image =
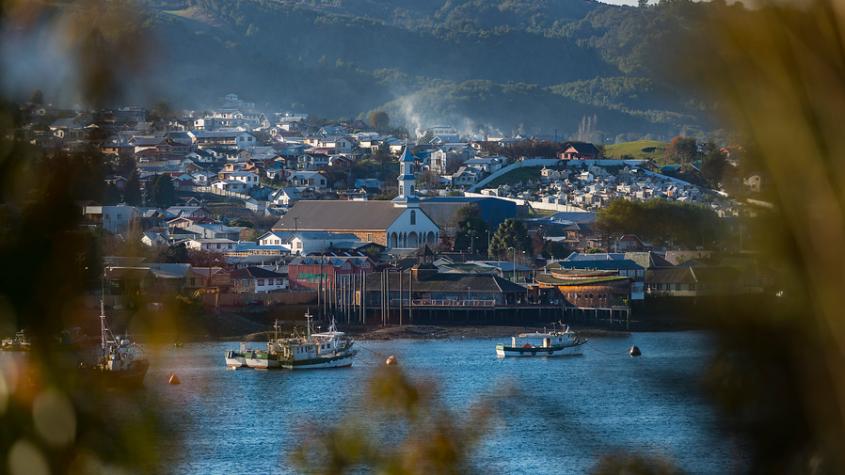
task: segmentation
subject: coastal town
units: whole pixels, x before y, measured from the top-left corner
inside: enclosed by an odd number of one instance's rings
[[[217,107],[203,111],[173,111],[127,107],[96,111],[60,110],[36,102],[21,106],[22,126],[15,130],[16,137],[55,154],[96,154],[95,176],[104,198],[78,203],[82,225],[103,250],[99,266],[108,284],[107,305],[119,307],[123,293],[133,281],[153,303],[164,293],[178,293],[202,306],[207,313],[240,313],[245,307],[264,315],[285,315],[285,308],[313,307],[320,318],[336,317],[341,324],[368,326],[411,324],[522,324],[557,321],[630,326],[632,321],[646,328],[660,311],[677,313],[709,298],[763,293],[767,285],[764,266],[754,254],[743,249],[735,218],[754,212],[747,203],[692,177],[702,163],[685,164],[687,175],[677,173],[682,165],[661,165],[650,159],[605,156],[605,145],[574,140],[557,141],[542,137],[465,135],[446,125],[413,132],[391,127],[386,113],[376,111],[361,119],[341,121],[316,120],[303,113],[259,112],[255,105],[229,93]],[[603,224],[602,214],[619,201],[693,207],[713,215],[729,235],[708,242],[654,240],[631,229]],[[759,176],[743,180],[742,186],[759,191]]]

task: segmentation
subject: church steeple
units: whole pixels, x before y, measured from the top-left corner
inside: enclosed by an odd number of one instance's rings
[[[415,161],[414,157],[410,150],[410,146],[406,146],[399,160],[400,168],[400,172],[398,179],[399,194],[393,201],[396,203],[402,203],[417,202],[415,183],[415,177],[413,169]]]

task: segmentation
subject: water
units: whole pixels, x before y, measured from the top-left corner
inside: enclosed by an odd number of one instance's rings
[[[297,445],[304,424],[335,422],[345,410],[355,411],[371,369],[383,363],[385,354],[395,354],[403,368],[415,377],[436,380],[444,402],[459,414],[480,398],[502,396],[508,387],[521,391],[521,396],[508,406],[478,452],[477,463],[487,473],[585,473],[595,464],[598,456],[618,449],[666,456],[690,473],[722,473],[736,471],[735,449],[714,430],[715,414],[690,390],[709,355],[706,335],[692,332],[673,333],[641,333],[619,338],[592,338],[581,357],[496,359],[493,339],[420,341],[404,340],[357,343],[362,348],[352,369],[291,372],[224,369],[223,350],[238,346],[234,343],[194,344],[164,352],[155,358],[145,384],[161,398],[173,430],[183,437],[183,450],[166,452],[167,471],[178,473],[290,473],[287,461],[290,450]],[[627,348],[636,344],[644,351],[641,358],[627,357]],[[164,385],[171,370],[181,378],[181,386]]]

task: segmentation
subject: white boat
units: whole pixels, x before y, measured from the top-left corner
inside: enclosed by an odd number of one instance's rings
[[[225,357],[226,366],[231,369],[235,369],[247,366],[246,361],[246,357],[247,351],[245,343],[241,343],[239,350],[231,350],[226,352]]]
[[[512,337],[511,345],[500,344],[496,345],[496,352],[499,359],[508,356],[526,356],[530,357],[537,356],[555,356],[581,354],[582,346],[588,341],[579,336],[567,326],[562,326],[561,330],[525,333]]]

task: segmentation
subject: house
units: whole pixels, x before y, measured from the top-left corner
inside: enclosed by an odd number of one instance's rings
[[[219,253],[223,253],[227,251],[234,250],[237,242],[229,239],[215,238],[206,239],[200,238],[202,239],[190,239],[186,241],[186,247],[191,250]]]
[[[431,310],[450,309],[460,309],[460,312],[437,312],[447,318],[466,318],[470,311],[483,311],[495,309],[499,307],[519,305],[527,302],[527,288],[493,274],[449,273],[440,273],[433,263],[430,249],[426,248],[422,251],[418,263],[410,268],[409,275],[402,273],[388,273],[384,279],[370,278],[366,280],[365,306],[369,317],[381,318],[380,308],[381,302],[388,301],[391,306],[397,307],[413,302],[415,324],[426,313],[431,317]]]
[[[239,240],[247,228],[241,227],[228,226],[217,223],[193,223],[186,227],[186,230],[197,234],[200,238],[207,239],[227,239],[235,241]]]
[[[231,180],[243,183],[243,189],[247,190],[247,191],[259,185],[259,178],[257,174],[247,171],[235,171],[233,172],[223,172],[221,179],[227,181]]]
[[[463,187],[471,186],[478,182],[480,178],[480,174],[477,170],[471,169],[465,166],[461,166],[451,177],[451,185]]]
[[[196,130],[190,133],[193,135],[196,145],[199,149],[214,148],[225,148],[231,150],[250,150],[257,145],[255,136],[247,132],[239,131],[218,131]]]
[[[242,181],[235,180],[231,179],[226,180],[220,180],[216,181],[211,184],[212,188],[225,192],[245,194],[251,189],[247,184]]]
[[[647,246],[635,235],[631,234],[624,234],[617,239],[613,245],[615,252],[628,252],[641,251],[645,250]]]
[[[202,289],[215,288],[219,290],[228,289],[232,284],[230,274],[220,267],[192,267],[188,275],[185,287],[189,289]]]
[[[711,295],[730,295],[743,293],[745,288],[736,269],[723,266],[680,266],[667,268],[657,268],[648,270],[646,274],[646,292],[649,297],[695,297]]]
[[[288,182],[291,186],[304,188],[308,187],[320,190],[325,189],[328,185],[326,177],[316,171],[310,171],[305,170],[301,171],[292,172],[288,178]]]
[[[583,142],[567,142],[564,146],[564,150],[559,154],[559,158],[563,160],[592,160],[601,158],[601,151],[596,146],[591,143]]]
[[[144,244],[149,247],[153,247],[166,246],[171,243],[167,237],[166,232],[160,231],[145,231],[142,236],[141,241]]]
[[[400,161],[399,194],[393,201],[372,201],[306,200],[299,201],[271,228],[275,232],[283,232],[292,233],[306,231],[316,231],[353,234],[361,241],[367,243],[372,242],[380,244],[392,249],[399,248],[415,249],[427,244],[433,245],[439,242],[440,229],[419,206],[419,201],[415,193],[415,178],[410,168],[414,161],[407,148]]]
[[[358,189],[366,189],[367,192],[372,193],[377,193],[381,191],[383,187],[383,182],[375,178],[359,178],[354,181],[353,188]]]
[[[286,275],[255,266],[251,266],[246,268],[236,269],[230,273],[232,284],[232,290],[236,293],[267,293],[288,288],[288,281]]]
[[[212,216],[211,212],[203,206],[171,206],[165,210],[170,216],[193,219],[201,219],[203,218],[210,219]]]
[[[102,228],[107,232],[114,234],[120,234],[126,232],[129,228],[140,220],[141,214],[138,208],[126,205],[116,205],[112,206],[101,206],[102,222]]]
[[[313,253],[323,252],[331,248],[352,248],[357,247],[363,244],[354,233],[339,233],[316,231],[304,231],[294,233],[288,236],[283,236],[283,238],[290,246],[291,253],[299,255],[305,255]]]
[[[294,187],[286,187],[273,191],[269,197],[268,202],[276,206],[282,206],[287,207],[292,206],[292,204],[300,199],[301,195],[299,190]]]
[[[287,243],[282,240],[288,237],[286,235],[280,234],[271,231],[266,233],[259,237],[257,241],[260,246],[280,246]]]
[[[318,290],[321,286],[326,289],[332,289],[340,276],[368,274],[374,271],[375,266],[367,256],[322,256],[302,256],[292,259],[288,265],[288,272],[291,289],[305,289]]]

